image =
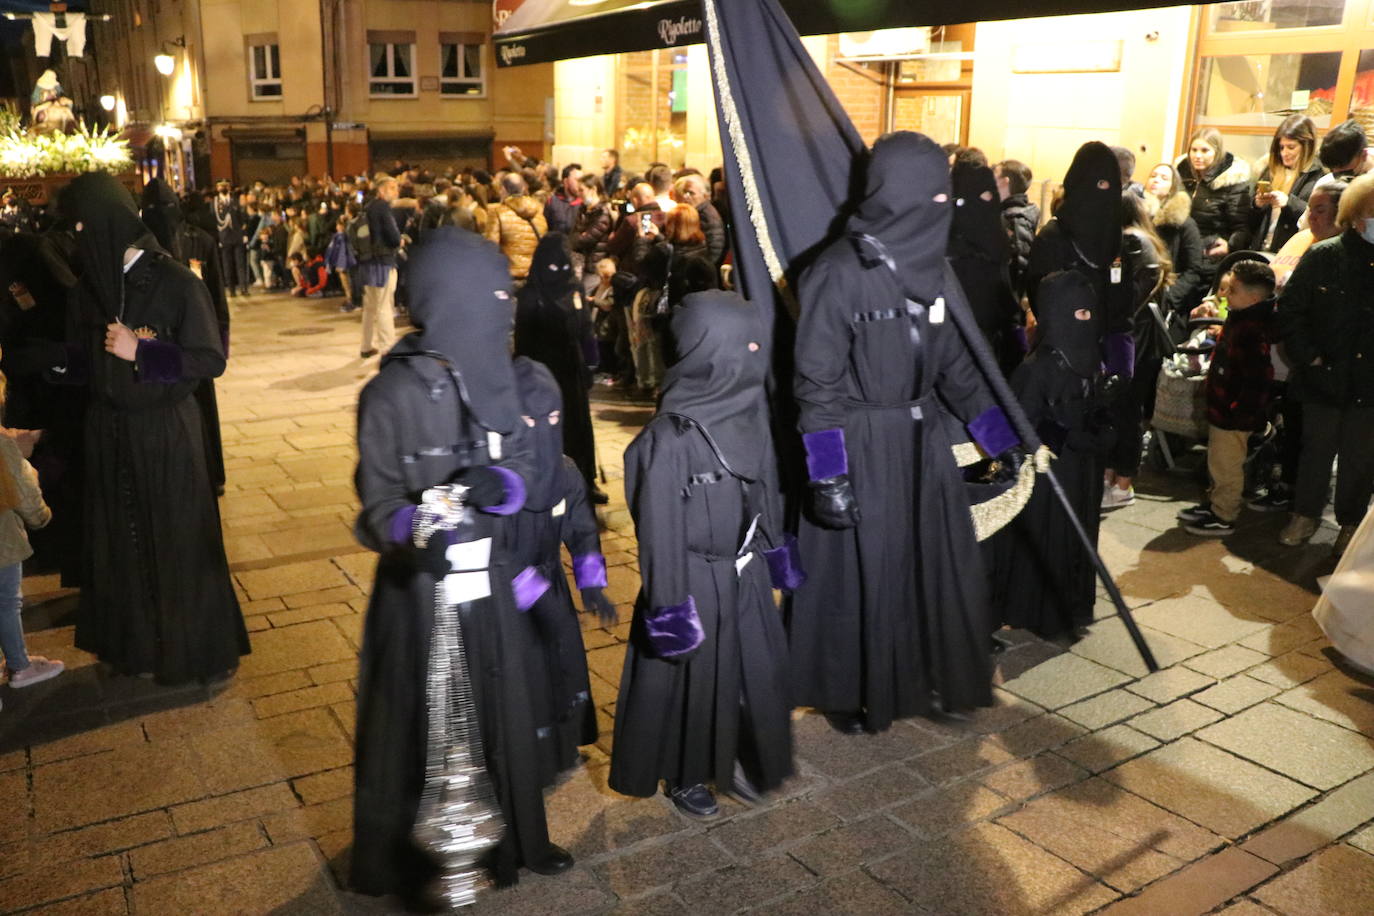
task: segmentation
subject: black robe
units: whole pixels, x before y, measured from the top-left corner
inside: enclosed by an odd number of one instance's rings
[[[531,454],[522,433],[503,438],[501,459],[490,458],[487,431],[459,395],[445,364],[424,349],[422,335],[410,334],[397,343],[359,397],[357,487],[362,508],[355,529],[362,544],[381,553],[365,621],[358,696],[353,847],[350,883],[355,890],[372,895],[417,893],[436,875],[433,860],[411,839],[424,782],[427,729],[426,687],[436,579],[415,567],[408,549],[392,540],[391,523],[397,511],[415,503],[422,490],[449,481],[461,468],[494,464],[527,478]],[[521,629],[509,583],[518,571],[504,546],[512,543],[512,520],[478,512],[476,536],[493,538],[490,597],[460,605],[462,632],[487,765],[507,830],[491,861],[498,883],[512,883],[520,863],[543,858],[549,845],[541,790],[547,785],[538,762],[535,726],[524,671],[527,636]]]
[[[950,449],[967,438],[961,429],[994,403],[952,319],[926,308],[913,321],[921,343],[915,344],[904,291],[882,261],[861,260],[854,239],[834,241],[801,279],[795,389],[803,433],[842,429],[853,490],[862,518],[856,527],[841,530],[819,527],[803,516],[798,537],[810,580],[794,595],[789,622],[795,703],[835,712],[865,711],[868,729],[883,730],[896,718],[930,713],[937,692],[945,710],[991,705],[990,616],[988,589],[961,474]],[[947,308],[967,308],[952,270],[946,266],[942,290]]]
[[[771,496],[762,480],[743,485],[728,473],[698,430],[677,416],[657,416],[638,434],[625,453],[626,496],[635,524],[643,586],[636,604],[616,711],[610,787],[632,796],[651,796],[663,779],[671,786],[713,783],[723,791],[732,787],[735,761],[742,761],[754,785],[764,792],[775,788],[792,773],[786,637],[763,556],[764,538],[756,536],[744,554],[750,562],[737,574],[736,562],[754,514]],[[660,658],[647,638],[644,616],[655,609],[679,606],[692,596],[705,637],[699,650],[685,661]],[[759,450],[765,449],[766,429],[759,428]]]
[[[203,679],[237,668],[238,658],[251,650],[228,570],[218,512],[206,465],[202,418],[194,392],[200,381],[221,375],[225,361],[215,314],[205,285],[188,269],[154,246],[143,253],[124,276],[124,324],[142,338],[136,362],[127,362],[103,351],[108,315],[84,282],[75,292],[75,344],[83,358],[72,360],[68,373],[89,372],[90,404],[86,417],[86,579],[82,588],[75,644],[125,673],[151,672],[164,684]]]
[[[580,621],[573,604],[561,557],[560,545],[565,545],[573,559],[601,555],[597,518],[586,496],[585,484],[576,466],[562,456],[556,467],[538,467],[535,473],[552,477],[554,483],[551,489],[558,502],[538,510],[527,506],[511,518],[511,567],[518,572],[533,567],[550,587],[520,617],[526,639],[524,669],[526,673],[533,719],[537,736],[541,777],[545,783],[580,761],[579,746],[595,743],[598,733]]]

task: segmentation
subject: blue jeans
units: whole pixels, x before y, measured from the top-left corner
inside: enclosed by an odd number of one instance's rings
[[[5,567],[0,567],[0,653],[3,653],[6,665],[12,671],[23,670],[29,666],[29,658],[27,654],[21,619],[21,611],[23,603],[22,588],[22,563],[16,563]]]

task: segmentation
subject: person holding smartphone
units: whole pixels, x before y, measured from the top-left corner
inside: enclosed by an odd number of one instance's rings
[[[1312,120],[1304,115],[1294,114],[1285,119],[1275,133],[1265,165],[1257,181],[1247,224],[1249,232],[1248,249],[1276,253],[1298,231],[1299,221],[1306,210],[1308,198],[1325,171],[1318,159],[1315,128]]]

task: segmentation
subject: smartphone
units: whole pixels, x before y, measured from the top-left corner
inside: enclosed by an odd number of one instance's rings
[[[1257,182],[1256,191],[1257,195],[1266,195],[1271,193],[1272,185],[1270,180],[1258,180]]]
[[[640,214],[641,232],[647,232],[653,221],[651,212],[645,212]]]
[[[357,202],[361,204],[364,200],[364,192],[360,190],[356,192],[356,198]]]

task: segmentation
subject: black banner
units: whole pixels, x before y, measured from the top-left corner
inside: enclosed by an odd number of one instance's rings
[[[604,0],[600,3],[575,0],[524,0],[524,5],[505,0],[504,6],[516,5],[494,35],[496,59],[501,67],[540,63],[592,55],[688,46],[704,42],[701,0],[663,0],[648,4],[626,0]],[[800,35],[811,35],[1021,18],[1032,12],[1036,17],[1155,8],[1179,5],[1157,0],[1040,0],[1032,5],[1022,0],[779,0]],[[611,9],[597,14],[594,8]]]

